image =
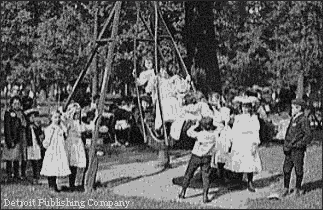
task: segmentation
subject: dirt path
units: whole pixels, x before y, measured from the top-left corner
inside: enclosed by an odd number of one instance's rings
[[[185,202],[203,205],[207,205],[222,208],[247,208],[248,199],[253,199],[267,197],[272,192],[272,188],[279,175],[280,174],[264,171],[258,174],[254,177],[256,187],[259,187],[255,193],[251,193],[244,189],[233,190],[234,187],[237,187],[237,184],[228,184],[225,188],[218,186],[211,186],[210,193],[210,197],[212,197],[212,202],[207,204],[202,204],[202,190],[201,183],[196,180],[192,180],[191,185],[195,188],[189,188],[187,192],[187,198],[183,200],[178,200],[177,196],[181,188],[180,184],[173,183],[175,179],[180,180],[184,174],[189,157],[189,155],[171,161],[173,168],[161,172],[156,166],[156,162],[152,161],[144,163],[136,163],[113,166],[109,169],[100,171],[98,173],[98,180],[103,184],[118,182],[120,183],[113,188],[113,192],[120,195],[129,196],[142,196],[150,199]],[[227,189],[231,187],[231,191]]]

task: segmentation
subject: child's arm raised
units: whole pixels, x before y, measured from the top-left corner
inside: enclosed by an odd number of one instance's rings
[[[187,134],[189,137],[196,138],[198,134],[199,133],[194,130],[199,126],[199,121],[198,121],[194,124],[196,125],[191,126],[187,131]]]

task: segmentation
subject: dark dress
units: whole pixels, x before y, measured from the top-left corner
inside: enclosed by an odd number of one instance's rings
[[[4,121],[5,146],[3,152],[2,160],[15,161],[27,160],[27,152],[26,129],[26,122],[24,114],[20,111],[15,111],[11,109],[10,109],[6,111],[5,110]]]

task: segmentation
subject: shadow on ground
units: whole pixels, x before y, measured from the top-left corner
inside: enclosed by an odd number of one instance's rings
[[[6,178],[2,178],[0,184],[3,185],[32,185],[32,184],[31,180],[6,180]]]
[[[142,175],[135,177],[129,177],[131,176],[126,177],[122,177],[110,180],[103,183],[99,182],[96,182],[94,187],[95,189],[103,187],[103,188],[108,187],[116,187],[116,186],[128,183],[132,181],[135,181],[142,178],[154,176],[164,172],[169,169],[162,169],[158,171],[147,175]]]
[[[213,195],[213,198],[219,197],[219,196],[236,191],[239,191],[247,189],[247,182],[236,178],[226,182],[222,182],[218,179],[213,180],[210,184],[210,195],[214,194]],[[279,182],[280,178],[284,176],[281,174],[277,174],[270,177],[265,178],[256,180],[254,182],[254,186],[258,189],[268,187],[274,183]],[[197,173],[193,178],[190,183],[189,188],[196,189],[203,189],[203,183],[200,177]],[[177,185],[182,187],[183,185],[184,176],[180,176],[172,179],[173,185]],[[201,194],[196,194],[189,197],[195,197],[203,195]],[[216,188],[219,190],[212,191],[212,188]]]
[[[313,191],[320,188],[322,189],[323,184],[322,179],[318,180],[312,182],[304,183],[303,187],[302,187],[304,191],[304,193],[309,193],[307,192]]]

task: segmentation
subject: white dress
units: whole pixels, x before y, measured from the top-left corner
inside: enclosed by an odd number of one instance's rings
[[[147,93],[151,93],[153,90],[153,86],[154,86],[153,82],[155,78],[155,74],[154,69],[149,69],[151,70],[146,70],[140,73],[139,78],[137,80],[139,86],[147,85],[145,87],[145,92]]]
[[[215,145],[215,153],[212,157],[211,167],[216,168],[217,168],[217,163],[226,163],[228,159],[228,151],[232,141],[232,129],[227,125],[221,130],[220,135]]]
[[[64,132],[66,132],[66,128],[65,127],[61,125],[61,126],[51,124],[51,125],[46,128],[45,131],[45,139],[43,142],[44,147],[47,148],[45,154],[42,167],[40,174],[46,176],[66,176],[70,174],[71,174],[67,157],[67,152],[66,152]]]
[[[27,149],[27,159],[30,160],[40,160],[41,158],[41,149],[37,142],[35,133],[33,128],[31,128],[32,140],[32,146],[28,146]]]
[[[86,130],[86,125],[83,123],[79,123],[79,121],[77,120],[71,120],[73,121],[69,121],[68,125],[69,127],[68,136],[66,142],[67,154],[70,166],[73,166],[81,168],[85,168],[86,166],[86,158],[85,147],[83,142],[81,138],[81,132],[87,131]]]
[[[255,115],[250,116],[249,114],[236,115],[232,130],[232,147],[230,155],[231,160],[225,164],[225,168],[231,171],[238,172],[244,172],[248,173],[253,172],[260,172],[262,169],[261,158],[260,160],[259,152],[257,149],[253,156],[252,151],[253,145],[257,145],[260,143],[259,132],[260,126],[259,121],[257,116]]]
[[[177,99],[176,95],[176,91],[175,87],[171,78],[170,79],[164,78],[160,78],[159,80],[159,84],[160,96],[163,118],[164,122],[172,122],[176,120],[177,115],[181,108],[181,101]],[[158,99],[157,97],[156,110],[155,125],[155,129],[157,129],[161,128],[162,124],[160,108],[159,107]]]
[[[182,107],[180,111],[178,112],[176,116],[176,120],[172,123],[171,128],[170,135],[173,139],[178,140],[179,140],[181,132],[181,130],[183,126],[185,121],[190,120],[200,120],[204,115],[204,117],[208,116],[213,118],[214,119],[214,123],[219,120],[216,120],[217,113],[216,113],[210,109],[207,103],[201,101],[195,104],[190,104]]]

